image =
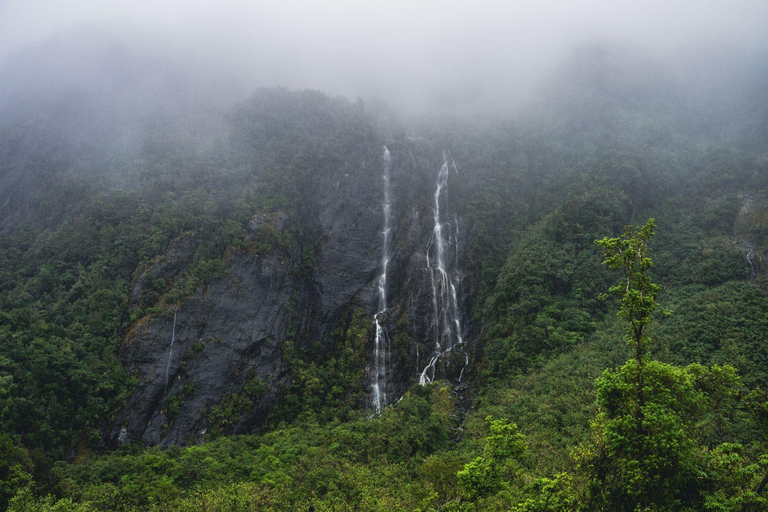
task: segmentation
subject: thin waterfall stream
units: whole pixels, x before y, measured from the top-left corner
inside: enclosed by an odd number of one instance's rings
[[[448,237],[444,232],[445,227],[441,218],[441,197],[447,195],[449,173],[451,168],[458,172],[454,161],[443,152],[443,164],[438,174],[434,195],[433,215],[434,219],[434,228],[427,247],[426,256],[427,267],[430,271],[432,295],[434,326],[435,351],[428,364],[422,371],[418,381],[423,385],[434,380],[435,376],[435,366],[441,355],[451,350],[457,345],[463,344],[461,324],[456,289],[448,271],[445,259],[446,245],[450,244],[452,237],[458,259],[458,218],[454,217],[454,226],[455,237],[450,235],[450,223],[448,223]]]
[[[750,268],[750,282],[754,282],[754,281],[757,276],[755,265],[752,259],[754,256],[755,244],[749,244],[745,257],[746,261]]]
[[[388,336],[385,329],[382,325],[380,318],[387,308],[387,273],[389,261],[388,247],[389,243],[391,206],[390,187],[391,156],[389,150],[384,145],[383,164],[384,198],[383,203],[384,224],[382,233],[383,237],[381,265],[382,272],[378,280],[378,311],[374,317],[375,331],[372,388],[372,404],[376,413],[380,412],[387,404],[388,371],[390,355]]]
[[[172,330],[172,336],[168,358],[166,367],[165,390],[166,393],[169,381],[169,373],[172,356],[173,352],[173,348],[175,339],[175,334],[177,314],[177,309],[174,312],[174,318]]]

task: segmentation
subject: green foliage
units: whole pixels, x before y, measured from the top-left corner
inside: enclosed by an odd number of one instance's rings
[[[422,503],[424,509],[440,509],[456,498],[458,479],[457,473],[464,467],[462,460],[456,453],[448,453],[437,453],[426,457],[418,468],[418,475],[430,492]]]
[[[266,383],[258,377],[253,377],[247,381],[243,388],[243,391],[254,403],[261,399],[261,398],[267,390]]]
[[[653,263],[647,255],[654,227],[653,218],[641,229],[627,227],[622,238],[607,238],[597,241],[606,256],[605,265],[623,271],[626,280],[610,289],[619,299],[619,315],[630,325],[628,339],[636,357],[617,369],[607,369],[595,383],[599,412],[593,424],[594,442],[574,453],[578,466],[588,477],[587,492],[590,508],[618,510],[730,510],[739,504],[744,506],[761,500],[754,492],[746,491],[752,471],[746,469],[747,463],[736,454],[741,446],[727,443],[708,450],[715,442],[722,442],[732,429],[725,427],[736,408],[741,391],[736,370],[730,366],[713,366],[709,368],[696,364],[683,368],[648,359],[645,352],[648,344],[646,328],[659,306],[656,300],[662,288],[652,283],[646,274]]]
[[[603,458],[594,462],[593,471],[598,474],[593,492],[616,510],[634,510],[636,506],[646,507],[655,504],[671,508],[696,506],[700,491],[700,462],[696,431],[697,423],[702,418],[706,403],[705,394],[697,389],[694,377],[690,371],[654,361],[646,362],[642,373],[644,401],[642,405],[638,405],[638,369],[636,360],[631,360],[619,369],[606,371],[596,382],[598,404],[601,412],[594,425],[598,436],[598,449]]]
[[[205,508],[233,510],[278,510],[307,508],[310,503],[322,510],[343,506],[364,509],[417,509],[420,503],[436,503],[428,488],[448,497],[462,462],[455,457],[440,451],[446,447],[451,416],[454,412],[449,388],[437,385],[428,388],[414,387],[398,404],[374,418],[358,416],[352,421],[321,426],[309,419],[300,421],[289,427],[258,436],[220,437],[201,446],[163,450],[135,448],[102,455],[90,455],[74,464],[57,463],[58,492],[65,496],[58,501],[51,497],[37,497],[32,493],[23,491],[15,497],[11,510],[105,510],[122,511],[201,510]],[[445,472],[452,467],[453,475]]]
[[[735,370],[731,367],[693,365],[681,368],[655,361],[647,362],[644,371],[645,403],[639,416],[631,412],[636,410],[637,362],[632,359],[619,369],[607,370],[596,383],[600,413],[592,426],[596,435],[593,444],[576,453],[578,463],[591,477],[589,495],[594,508],[609,508],[613,510],[635,510],[638,506],[644,509],[739,510],[742,505],[750,507],[765,503],[765,499],[754,492],[761,473],[761,465],[748,457],[741,445],[728,442],[715,445],[725,433],[722,428],[724,419],[737,403],[741,391]]]
[[[282,390],[280,402],[272,413],[272,419],[275,423],[292,420],[303,413],[314,415],[322,422],[348,418],[352,413],[365,399],[363,380],[369,353],[369,345],[372,321],[361,309],[349,311],[325,343],[333,347],[331,354],[325,353],[324,346],[319,343],[311,347],[296,347],[292,340],[286,340],[283,351],[284,359],[293,377],[290,385]]]
[[[600,232],[617,226],[621,208],[619,204],[604,201],[604,191],[600,190],[570,199],[551,215],[529,230],[500,272],[494,290],[483,307],[483,323],[488,344],[485,350],[488,366],[484,376],[491,383],[536,366],[552,354],[569,350],[584,340],[595,328],[595,321],[602,316],[604,307],[597,299],[605,276],[595,258],[596,252],[586,241]]]
[[[486,438],[486,446],[483,455],[470,462],[457,474],[458,478],[459,488],[463,498],[471,502],[495,493],[508,486],[510,481],[516,477],[519,463],[525,455],[526,449],[525,437],[518,432],[517,425],[489,417],[485,419],[488,424],[489,434]]]
[[[762,495],[768,473],[768,458],[764,454],[755,462],[745,455],[743,447],[739,444],[724,443],[708,453],[706,471],[710,479],[708,483],[710,491],[706,494],[702,509],[708,511],[752,511],[762,510],[768,507],[768,498]]]
[[[651,282],[647,274],[653,264],[649,255],[649,246],[654,234],[655,221],[652,217],[642,228],[627,226],[622,237],[616,238],[604,238],[595,242],[603,251],[605,258],[603,264],[609,268],[623,271],[625,280],[610,288],[610,292],[619,299],[618,315],[627,321],[630,331],[629,342],[634,349],[639,371],[641,371],[642,361],[648,340],[645,328],[659,307],[657,299],[662,290],[661,286]],[[642,389],[642,378],[638,384]]]
[[[0,453],[2,453],[2,457],[0,457],[0,510],[5,510],[8,505],[10,499],[14,497],[16,493],[26,488],[32,483],[33,462],[25,448],[21,446],[6,434],[0,434]]]
[[[372,318],[352,306],[326,340],[307,339],[294,314],[282,349],[288,377],[266,431],[259,436],[225,437],[268,390],[254,374],[207,411],[211,435],[206,445],[164,449],[138,447],[100,454],[90,453],[135,384],[118,355],[131,330],[154,315],[167,315],[225,273],[236,258],[289,260],[295,281],[312,281],[319,266],[323,240],[314,232],[320,180],[374,175],[369,165],[391,123],[381,129],[357,106],[310,91],[296,92],[262,89],[229,114],[227,139],[216,149],[156,138],[139,155],[76,176],[44,161],[27,218],[0,234],[0,505],[15,510],[303,510],[312,503],[320,510],[635,510],[637,506],[661,510],[761,510],[766,508],[768,347],[768,303],[762,289],[747,282],[749,274],[738,239],[762,245],[766,238],[764,219],[741,216],[743,200],[764,195],[766,169],[752,155],[677,131],[664,120],[628,110],[631,101],[622,97],[615,111],[542,123],[471,124],[453,133],[433,125],[407,143],[414,169],[402,204],[423,204],[432,185],[430,153],[449,148],[470,172],[459,172],[450,188],[466,242],[462,262],[475,315],[483,377],[477,388],[453,390],[443,384],[409,389],[402,401],[373,418],[364,417],[364,375],[370,352]],[[613,289],[637,352],[630,362],[617,323],[598,296],[610,280],[598,260],[602,246],[608,267],[624,270],[626,281]],[[647,276],[653,223],[594,245],[591,241],[651,213],[666,227],[656,239],[655,272],[671,289],[662,295]],[[393,355],[406,360],[414,341],[408,333],[414,318],[402,310],[392,335]],[[176,419],[192,389],[186,386],[163,403],[167,425]],[[655,325],[657,300],[677,314]],[[206,349],[200,341],[184,357],[188,363]],[[574,119],[589,119],[585,130],[573,130]],[[345,203],[354,189],[334,199]],[[409,233],[410,218],[399,227]]]
[[[768,299],[760,289],[745,282],[730,282],[716,287],[689,287],[672,291],[666,302],[675,312],[660,327],[658,332],[665,346],[660,354],[679,364],[696,361],[705,364],[730,364],[736,367],[748,387],[768,387],[768,347],[765,342],[765,334],[768,330],[768,317],[764,314],[768,307]]]
[[[136,153],[113,155],[96,170],[74,174],[46,162],[40,165],[31,209],[2,229],[0,247],[0,430],[18,435],[24,445],[58,459],[74,450],[94,446],[132,389],[133,380],[121,363],[118,352],[133,328],[157,314],[166,314],[200,292],[211,280],[224,275],[232,259],[246,254],[262,257],[275,250],[282,256],[293,246],[304,247],[300,271],[311,276],[316,265],[315,240],[296,244],[303,237],[301,215],[294,215],[291,227],[276,229],[277,221],[310,204],[316,181],[338,171],[345,157],[365,160],[364,149],[376,138],[370,118],[344,101],[333,100],[317,92],[291,93],[284,90],[263,90],[232,112],[222,143],[204,147],[164,136],[150,140]],[[255,212],[267,220],[252,234],[246,228]],[[176,397],[167,405],[171,417],[181,404]],[[222,425],[234,421],[228,414],[219,414]],[[33,145],[28,158],[37,159]]]
[[[249,396],[242,394],[228,394],[223,396],[218,404],[201,411],[201,415],[207,419],[209,433],[214,437],[229,431],[238,423],[244,413],[250,409],[253,404]]]

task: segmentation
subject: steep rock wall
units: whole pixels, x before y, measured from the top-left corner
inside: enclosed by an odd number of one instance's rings
[[[326,172],[318,172],[303,191],[304,202],[294,215],[260,213],[249,222],[250,241],[257,242],[266,218],[273,218],[274,229],[299,232],[291,246],[260,255],[244,250],[232,251],[227,270],[174,310],[140,320],[126,338],[125,361],[137,378],[137,386],[106,438],[109,445],[137,442],[165,445],[195,443],[214,433],[238,433],[258,431],[266,422],[284,387],[292,379],[283,354],[283,343],[289,338],[298,346],[320,345],[328,355],[333,352],[331,333],[350,310],[361,308],[372,318],[377,308],[376,286],[380,270],[382,216],[381,145],[372,143],[359,150],[354,158]],[[435,352],[435,323],[431,277],[425,261],[434,226],[431,198],[440,162],[438,155],[427,154],[425,160],[435,164],[418,167],[403,141],[392,146],[392,209],[390,249],[389,307],[381,319],[391,345],[387,397],[390,404],[399,399],[407,386],[414,383]],[[466,246],[465,235],[453,225],[460,217],[460,197],[447,202],[444,213],[451,223],[451,253],[448,258],[466,334],[472,332],[470,285],[461,267],[461,248]],[[153,273],[171,278],[182,270],[195,246],[193,237],[172,247]],[[435,378],[459,379],[469,357],[462,348],[444,356],[435,367]],[[142,273],[134,281],[134,295],[141,295]],[[369,354],[372,350],[374,330],[368,330]],[[365,387],[370,387],[370,368],[366,369]],[[357,407],[371,407],[369,401]]]

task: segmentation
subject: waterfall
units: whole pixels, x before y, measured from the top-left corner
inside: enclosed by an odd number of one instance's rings
[[[422,385],[435,379],[435,366],[440,356],[463,342],[457,295],[454,283],[448,271],[445,259],[446,247],[446,236],[444,232],[444,225],[441,219],[441,197],[447,196],[448,178],[451,167],[458,173],[454,160],[450,159],[443,152],[443,164],[438,174],[434,196],[433,214],[434,220],[434,228],[429,240],[426,255],[427,267],[430,271],[432,295],[435,352],[429,363],[422,371],[419,380]],[[454,229],[455,237],[451,235],[449,222],[448,224],[448,245],[452,240],[455,247],[455,260],[458,260],[458,218],[454,217]]]
[[[465,354],[465,361],[459,376],[458,380],[459,384],[462,380],[463,374],[469,364],[469,360],[468,355],[465,351],[464,356]]]
[[[172,338],[171,340],[169,354],[166,367],[165,391],[166,393],[169,381],[169,373],[175,338],[175,330],[176,326],[177,310],[174,310],[174,318],[172,332]]]
[[[384,224],[382,233],[383,239],[381,263],[382,273],[378,280],[378,311],[374,317],[375,331],[372,389],[372,402],[375,412],[380,412],[387,404],[387,374],[389,363],[389,344],[387,334],[380,321],[380,316],[387,310],[387,273],[389,261],[388,248],[389,243],[391,206],[390,193],[390,178],[391,158],[389,150],[384,145],[383,165],[384,199],[383,204]]]
[[[757,274],[754,263],[752,257],[754,256],[755,244],[749,244],[745,256],[746,261],[750,268],[750,282],[753,282],[757,276]]]

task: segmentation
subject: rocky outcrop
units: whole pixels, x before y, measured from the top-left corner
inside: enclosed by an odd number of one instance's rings
[[[768,232],[768,198],[762,195],[751,192],[745,192],[738,195],[739,205],[739,211],[733,227],[736,248],[743,253],[745,264],[749,266],[750,281],[768,291],[768,276],[766,276],[766,263],[768,259],[768,248],[765,243]]]
[[[214,432],[241,433],[259,431],[278,401],[281,387],[291,380],[283,355],[283,344],[288,336],[298,346],[325,346],[324,353],[333,353],[331,333],[350,310],[361,308],[372,317],[377,310],[377,287],[382,249],[382,214],[381,145],[372,143],[354,153],[348,161],[329,172],[318,173],[304,190],[304,202],[293,216],[281,211],[257,213],[247,224],[251,245],[257,244],[265,232],[290,233],[291,246],[270,248],[264,255],[247,250],[230,250],[227,270],[177,307],[139,321],[127,336],[124,358],[138,380],[133,393],[106,438],[109,445],[137,442],[166,445],[197,442]],[[389,404],[397,400],[408,386],[414,383],[435,352],[435,324],[432,283],[425,259],[434,227],[431,202],[434,181],[441,161],[421,170],[402,144],[392,143],[392,206],[388,308],[380,318],[392,347],[387,394]],[[137,274],[131,301],[139,300],[146,274],[171,281],[183,272],[196,246],[195,236],[189,233],[172,245],[165,256]],[[466,241],[454,225],[449,263],[467,336],[472,332],[469,282],[462,270],[460,249]],[[434,371],[438,378],[460,379],[469,357],[462,345],[441,358]],[[460,204],[453,200],[444,212],[455,223],[460,217]],[[371,328],[369,341],[372,349],[374,332]]]
[[[181,305],[176,311],[149,319],[134,328],[127,340],[126,359],[137,375],[139,382],[110,435],[110,441],[119,443],[142,441],[149,444],[183,444],[204,436],[210,429],[222,427],[233,432],[255,430],[263,424],[269,411],[277,400],[277,388],[286,375],[280,353],[289,318],[286,306],[293,290],[287,262],[275,251],[260,260],[240,253],[232,259],[227,275],[212,282],[201,292]],[[261,382],[260,396],[251,398],[248,410],[238,410],[235,417],[216,419],[223,424],[211,425],[211,411],[227,397],[244,397],[244,388],[251,382]]]

